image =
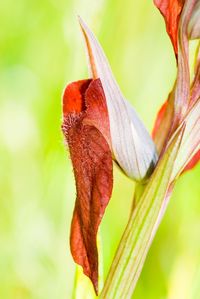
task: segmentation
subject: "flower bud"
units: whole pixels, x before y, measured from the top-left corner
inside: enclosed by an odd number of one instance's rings
[[[79,18],[80,23],[86,43],[90,69],[93,78],[100,78],[103,88],[105,94],[108,111],[111,137],[112,152],[117,163],[126,174],[126,175],[135,180],[141,181],[147,178],[152,172],[157,161],[157,156],[154,143],[142,122],[139,118],[134,110],[124,97],[112,73],[110,66],[100,45],[95,37],[83,20]]]

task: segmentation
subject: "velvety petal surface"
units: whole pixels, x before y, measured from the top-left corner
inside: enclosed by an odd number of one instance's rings
[[[112,157],[110,147],[107,141],[109,138],[109,126],[107,109],[104,95],[100,80],[84,80],[69,84],[66,88],[63,97],[63,123],[62,127],[64,135],[69,147],[70,155],[72,161],[76,183],[77,194],[71,229],[71,235],[70,239],[71,251],[75,262],[82,266],[84,272],[91,280],[94,286],[96,293],[98,292],[98,254],[96,240],[97,231],[107,205],[111,196],[113,183],[112,166]]]

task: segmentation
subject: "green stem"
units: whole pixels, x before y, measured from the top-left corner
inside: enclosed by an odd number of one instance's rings
[[[170,180],[173,169],[174,162],[179,148],[182,136],[181,134],[177,134],[167,151],[157,166],[153,174],[141,195],[141,197],[134,209],[132,209],[128,223],[123,235],[106,281],[102,292],[100,295],[100,299],[127,299],[131,298],[135,287],[143,266],[148,251],[157,229],[162,216],[166,207],[166,203],[165,201],[170,184]]]

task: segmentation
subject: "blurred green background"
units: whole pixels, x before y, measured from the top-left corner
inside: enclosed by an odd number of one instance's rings
[[[171,45],[166,33],[163,20],[151,1],[139,0],[100,0],[96,1],[82,0],[20,0],[16,2],[9,0],[0,2],[0,51],[1,55],[0,66],[0,249],[0,299],[72,299],[75,267],[70,254],[69,245],[69,231],[75,197],[75,187],[71,163],[64,144],[60,128],[61,120],[61,97],[63,89],[67,82],[87,77],[86,58],[76,15],[80,14],[95,32],[104,48],[122,91],[134,106],[150,131],[158,108],[165,99],[172,86],[176,74],[175,61]],[[192,171],[184,175],[177,184],[166,214],[153,243],[134,294],[133,299],[200,299],[200,165]],[[100,229],[102,263],[105,277],[126,222],[133,194],[134,184],[115,169],[115,181],[112,199],[108,207]],[[87,287],[88,281],[80,276],[82,283],[73,298],[87,299],[94,298],[91,288]]]

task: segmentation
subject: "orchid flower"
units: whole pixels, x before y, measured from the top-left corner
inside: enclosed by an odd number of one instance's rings
[[[75,262],[82,266],[84,272],[92,281],[96,294],[98,293],[98,255],[96,241],[97,231],[107,205],[112,194],[113,178],[113,160],[126,175],[137,182],[136,193],[134,199],[134,206],[130,214],[130,218],[116,254],[102,292],[99,298],[131,298],[136,283],[139,276],[149,248],[165,210],[177,178],[185,171],[194,167],[198,163],[200,156],[200,46],[197,51],[194,76],[190,79],[189,44],[189,39],[200,39],[200,0],[153,0],[165,19],[167,31],[172,42],[177,62],[177,78],[167,100],[162,106],[158,113],[151,138],[135,111],[124,97],[115,80],[105,55],[99,43],[87,25],[79,17],[79,20],[85,41],[91,78],[70,83],[66,88],[63,97],[63,120],[62,129],[69,149],[75,175],[77,194],[71,229],[70,245],[72,254]]]
[[[141,121],[132,107],[124,98],[113,76],[102,49],[94,36],[84,22],[80,19],[81,26],[86,42],[90,64],[92,78],[71,83],[66,87],[63,97],[63,123],[62,127],[66,140],[68,144],[73,165],[76,182],[77,196],[71,228],[71,250],[75,261],[82,266],[85,274],[89,276],[97,293],[98,285],[98,256],[96,242],[97,230],[106,207],[111,197],[113,181],[112,166],[113,159],[127,176],[138,181],[143,181],[147,180],[154,168],[157,161],[157,156],[155,146],[152,139]]]

